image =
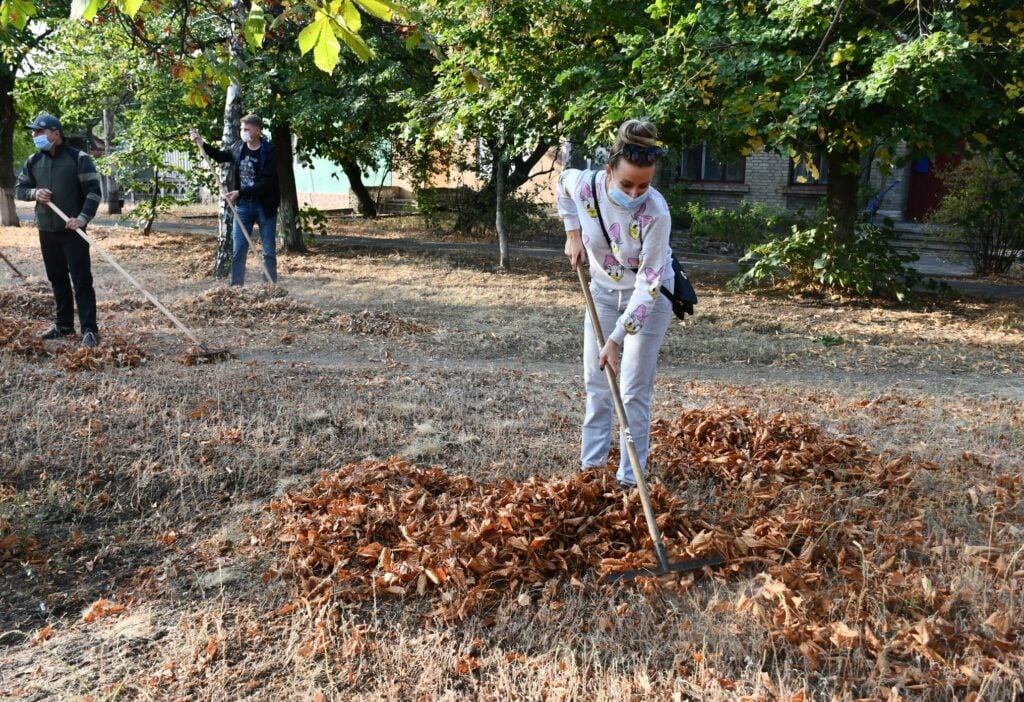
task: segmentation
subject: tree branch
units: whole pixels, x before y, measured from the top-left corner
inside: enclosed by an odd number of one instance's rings
[[[846,0],[840,0],[839,4],[833,17],[816,51],[810,60],[796,80],[798,82],[803,79],[823,51],[839,19],[846,2]]]

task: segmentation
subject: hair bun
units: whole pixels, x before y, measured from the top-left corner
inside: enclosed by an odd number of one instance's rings
[[[657,131],[655,125],[648,121],[637,119],[629,119],[621,124],[618,133],[618,142],[621,144],[634,144],[642,146],[651,146],[656,144],[657,136]]]

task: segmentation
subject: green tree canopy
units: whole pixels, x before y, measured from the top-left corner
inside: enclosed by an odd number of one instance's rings
[[[1020,127],[1024,73],[1024,11],[1017,0],[942,0],[867,2],[792,0],[697,2],[690,0],[656,0],[646,8],[651,17],[670,23],[665,33],[633,32],[629,54],[640,80],[617,91],[615,101],[620,109],[638,102],[647,105],[651,118],[690,143],[706,140],[744,155],[766,148],[799,158],[819,149],[827,153],[829,168],[828,210],[840,222],[839,235],[852,233],[858,170],[862,154],[870,147],[883,162],[893,162],[898,144],[907,144],[910,157],[952,151],[964,143],[1019,151],[1024,134]]]

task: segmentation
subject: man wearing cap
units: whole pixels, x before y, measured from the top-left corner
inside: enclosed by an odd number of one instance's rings
[[[211,158],[222,163],[232,163],[231,176],[231,189],[225,196],[234,203],[239,219],[249,233],[253,232],[253,225],[258,222],[265,267],[271,283],[277,283],[276,258],[276,218],[280,200],[280,192],[277,174],[276,154],[273,145],[262,136],[263,121],[258,115],[251,114],[241,118],[241,139],[228,150],[220,150],[206,143],[195,129],[190,130],[190,136]],[[248,242],[236,219],[233,231],[233,250],[231,272],[231,285],[243,285]]]
[[[28,158],[17,179],[16,199],[36,202],[35,216],[46,273],[53,289],[56,306],[56,322],[40,336],[44,339],[54,339],[74,334],[74,311],[77,304],[83,346],[94,347],[99,344],[95,296],[88,243],[73,230],[86,227],[95,215],[101,200],[100,179],[90,155],[66,144],[59,119],[49,114],[40,114],[27,128],[32,130],[34,143],[38,151]],[[66,223],[46,205],[51,202],[72,218]]]

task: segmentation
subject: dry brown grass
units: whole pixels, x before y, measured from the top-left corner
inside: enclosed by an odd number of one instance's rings
[[[492,608],[447,625],[426,618],[429,602],[381,600],[341,607],[328,631],[329,653],[307,655],[317,617],[301,608],[275,615],[294,598],[287,582],[260,578],[281,555],[259,537],[270,499],[311,485],[324,469],[394,455],[483,481],[562,476],[575,467],[582,400],[579,376],[581,305],[573,279],[560,263],[526,264],[510,276],[494,274],[487,260],[326,248],[279,260],[285,296],[270,297],[254,288],[227,293],[205,276],[213,241],[160,234],[149,237],[99,231],[111,253],[205,337],[238,353],[237,361],[186,369],[174,360],[189,345],[110,268],[95,262],[102,331],[124,333],[147,354],[143,366],[68,372],[52,355],[75,342],[50,343],[43,356],[0,355],[0,694],[16,699],[217,699],[544,700],[853,698],[948,699],[965,691],[914,688],[912,680],[852,674],[878,662],[838,648],[816,669],[738,602],[760,583],[757,568],[699,581],[684,593],[558,583],[561,609],[519,604],[513,592]],[[1016,476],[1024,458],[1024,307],[1018,302],[941,303],[915,310],[734,294],[704,286],[698,317],[673,325],[663,350],[655,416],[667,420],[690,408],[747,406],[764,418],[782,412],[811,421],[830,434],[859,437],[875,452],[889,451],[938,465],[913,479],[914,514],[903,500],[880,495],[877,507],[888,528],[915,517],[925,538],[945,548],[930,558],[932,585],[976,594],[961,616],[1012,605],[1013,645],[1021,648],[1021,553],[1005,553],[1013,600],[993,600],[993,575],[976,557],[999,534],[1022,538],[1021,497],[1008,515],[985,519],[999,476]],[[24,285],[0,272],[0,312],[33,332],[50,322],[35,233],[27,229],[0,229],[0,247],[31,279]],[[980,699],[1014,699],[1024,673],[1018,664],[979,673]],[[100,598],[126,608],[86,623],[82,615]],[[680,495],[697,500],[712,488],[708,478],[677,487]]]

